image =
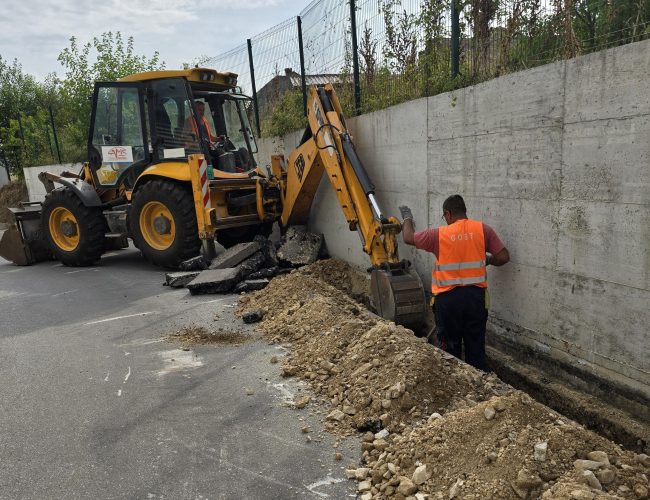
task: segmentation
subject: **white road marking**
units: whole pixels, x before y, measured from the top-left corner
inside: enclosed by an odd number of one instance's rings
[[[108,382],[109,379],[110,371],[108,371],[105,378],[104,379],[105,382]]]
[[[65,274],[71,274],[89,271],[98,271],[98,268],[83,268],[85,269],[80,269],[66,272]]]
[[[67,294],[73,293],[78,291],[78,289],[73,289],[75,290],[71,290],[63,292],[62,292],[52,295],[52,297],[56,297]]]
[[[117,391],[117,395],[118,397],[121,396],[122,392],[121,388],[120,390]]]
[[[27,294],[27,292],[16,292],[8,290],[0,290],[0,300],[5,299],[18,297]]]
[[[147,312],[139,313],[128,315],[121,316],[99,320],[94,321],[86,323],[85,324],[84,326],[92,325],[107,322],[123,319],[140,316],[144,316],[152,314],[156,314],[159,312],[157,311],[149,311]]]
[[[124,379],[124,383],[126,383],[128,380],[131,374],[131,369],[129,365],[128,370],[128,371]]]
[[[109,257],[118,255],[118,253],[116,252],[111,252],[103,254],[103,257]]]
[[[7,271],[3,272],[6,273],[12,273],[21,271],[26,269],[28,267],[24,266],[23,266]]]
[[[329,475],[325,478],[308,485],[304,486],[311,492],[320,497],[326,498],[330,495],[316,491],[315,489],[322,486],[334,484],[339,483],[346,481],[346,479],[342,478],[334,478]]]

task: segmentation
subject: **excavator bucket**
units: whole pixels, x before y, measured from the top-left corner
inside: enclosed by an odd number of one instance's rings
[[[0,257],[10,261],[17,265],[31,265],[37,262],[52,259],[52,254],[42,238],[40,219],[41,208],[39,203],[22,203],[18,208],[8,208],[14,218],[14,222],[4,234],[0,240]]]
[[[415,273],[410,271],[410,266],[406,261],[395,264],[384,264],[381,268],[371,270],[371,295],[372,301],[378,315],[417,332],[425,325],[428,312],[425,295],[421,281]]]

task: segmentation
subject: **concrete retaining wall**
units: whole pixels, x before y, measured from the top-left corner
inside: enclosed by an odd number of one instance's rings
[[[490,342],[527,353],[530,359],[551,361],[565,374],[610,395],[640,401],[650,399],[650,122],[650,40],[502,77],[476,86],[414,101],[347,121],[359,153],[378,189],[377,197],[387,214],[398,214],[398,203],[412,207],[418,228],[441,225],[442,203],[449,194],[460,193],[466,200],[470,216],[492,225],[510,250],[511,264],[489,271],[491,299]],[[361,251],[357,234],[349,231],[330,187],[325,179],[314,201],[311,229],[324,233],[330,253],[364,268],[370,262]],[[279,139],[261,141],[259,160],[267,163],[271,152],[290,152],[302,134],[298,133]],[[412,260],[424,281],[430,283],[431,255],[401,247],[401,255]]]
[[[61,164],[42,166],[29,167],[24,169],[24,175],[29,197],[29,201],[43,201],[46,194],[45,188],[38,178],[39,172],[47,171],[52,173],[59,174],[64,171],[79,172],[82,166],[81,164],[67,163],[69,164]]]

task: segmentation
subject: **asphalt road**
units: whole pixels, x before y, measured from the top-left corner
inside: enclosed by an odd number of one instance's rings
[[[29,267],[16,267],[0,259],[0,499],[89,498],[167,499],[340,498],[354,495],[354,483],[344,480],[344,465],[358,461],[358,442],[350,439],[334,450],[335,437],[322,431],[321,416],[314,407],[301,410],[290,409],[285,401],[307,390],[298,382],[279,378],[279,365],[269,363],[272,355],[284,355],[282,348],[264,343],[255,331],[233,317],[236,295],[191,297],[184,289],[176,290],[161,286],[165,273],[145,263],[134,249],[107,254],[96,268],[68,268],[52,261]],[[251,342],[239,346],[225,345],[199,346],[187,352],[162,338],[188,323],[242,331],[251,336]],[[311,443],[300,430],[307,425],[311,427]],[[344,461],[334,461],[335,451],[343,452]]]

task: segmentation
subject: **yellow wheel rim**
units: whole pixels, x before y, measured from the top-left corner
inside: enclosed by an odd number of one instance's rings
[[[77,247],[79,243],[79,228],[76,217],[67,209],[63,207],[56,207],[50,214],[48,225],[50,234],[54,243],[61,249],[68,252],[74,251]]]
[[[156,250],[163,251],[168,249],[172,244],[175,238],[175,226],[173,217],[169,209],[163,203],[156,201],[151,201],[144,205],[139,218],[139,226],[145,241],[148,245]]]

